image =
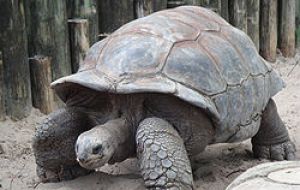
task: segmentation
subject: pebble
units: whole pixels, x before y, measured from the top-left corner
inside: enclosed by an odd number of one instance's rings
[[[5,152],[3,147],[0,143],[0,154],[4,154]]]

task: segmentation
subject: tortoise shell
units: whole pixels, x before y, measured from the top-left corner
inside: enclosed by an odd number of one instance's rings
[[[252,137],[258,130],[262,112],[270,98],[284,87],[284,82],[265,60],[258,54],[252,41],[246,34],[230,25],[215,13],[205,8],[189,6],[183,6],[178,8],[161,11],[140,19],[135,20],[121,27],[105,39],[93,45],[87,54],[77,73],[57,80],[51,85],[64,102],[69,92],[76,84],[99,91],[123,94],[146,92],[152,92],[170,94],[175,96],[206,111],[211,117],[216,128],[216,137],[215,142],[236,142]]]

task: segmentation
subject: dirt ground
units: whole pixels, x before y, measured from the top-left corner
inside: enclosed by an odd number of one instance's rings
[[[45,116],[40,113],[36,110],[32,110],[31,116],[21,121],[15,122],[8,119],[4,122],[0,122],[0,190],[38,189],[39,190],[123,190],[138,190],[143,189],[143,182],[138,173],[135,159],[131,159],[119,164],[111,166],[104,166],[99,172],[67,182],[43,184],[39,182],[35,174],[35,165],[34,158],[31,147],[31,139],[34,133],[34,128]],[[219,144],[208,147],[205,152],[198,156],[197,162],[198,168],[194,173],[195,185],[198,190],[224,190],[227,185],[240,174],[249,168],[262,162],[266,162],[266,160],[256,160],[251,157],[251,146],[248,140],[246,142],[235,144]],[[296,66],[296,60],[300,60],[300,51],[298,50],[296,57],[292,59],[286,59],[279,56],[277,63],[273,65],[280,73],[286,82],[288,86],[274,97],[283,120],[287,125],[292,139],[296,144],[298,150],[296,159],[300,159],[300,64]]]

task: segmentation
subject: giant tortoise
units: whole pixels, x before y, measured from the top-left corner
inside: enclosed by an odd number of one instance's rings
[[[147,189],[181,189],[188,190],[193,188],[193,180],[190,159],[205,149],[208,144],[238,142],[252,137],[253,156],[275,160],[294,159],[295,148],[289,137],[287,130],[277,112],[276,106],[271,97],[284,87],[284,82],[266,61],[260,57],[249,37],[243,32],[233,27],[212,11],[201,7],[183,6],[178,8],[161,11],[133,21],[121,27],[105,39],[94,44],[88,52],[77,73],[57,80],[51,85],[66,107],[53,113],[37,128],[33,144],[37,167],[37,174],[44,182],[66,180],[87,174],[107,163],[111,164],[122,161],[130,157],[137,156],[140,170]]]

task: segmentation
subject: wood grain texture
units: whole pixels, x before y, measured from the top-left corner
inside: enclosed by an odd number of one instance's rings
[[[300,47],[300,1],[298,0],[296,2],[296,22],[295,20],[296,24],[296,46],[299,47]]]
[[[247,0],[247,33],[250,37],[255,45],[257,50],[259,50],[259,16],[260,4],[260,0]]]
[[[2,52],[3,66],[3,75],[5,87],[4,95],[5,99],[6,114],[14,120],[22,119],[30,114],[31,106],[31,97],[30,78],[28,61],[26,29],[25,30],[24,9],[23,0],[1,0],[0,3],[0,51]]]
[[[98,28],[99,30],[98,21],[97,4],[97,0],[69,0],[67,1],[68,17],[70,19],[77,19],[75,18],[87,19],[89,24],[88,28],[89,34],[89,40],[91,44],[95,43],[98,39]]]
[[[229,0],[229,22],[234,26],[244,31],[245,32],[247,32],[247,4],[246,0]]]
[[[278,25],[279,30],[277,31],[279,32],[278,37],[278,46],[282,53],[284,57],[293,57],[295,53],[295,8],[296,4],[295,0],[279,0],[279,4]]]
[[[99,33],[102,34],[107,34],[111,33],[117,29],[121,26],[127,23],[135,18],[134,15],[134,5],[133,0],[124,0],[120,1],[118,0],[98,0],[99,20]]]
[[[52,79],[54,80],[67,75],[71,74],[70,53],[69,46],[68,31],[67,20],[66,1],[56,0],[41,0],[37,1],[33,0],[25,0],[27,9],[26,10],[27,29],[28,33],[29,45],[29,56],[32,57],[36,55],[41,55],[50,56],[52,59]]]
[[[48,114],[53,111],[53,107],[54,95],[52,89],[50,88],[51,78],[51,61],[49,57],[41,56],[33,56],[35,57],[29,59],[30,69],[31,78],[32,98],[33,106],[39,109],[42,113],[47,114]]]
[[[277,38],[277,0],[261,0],[260,5],[260,54],[267,60],[273,62],[275,62],[276,58]]]
[[[154,12],[162,10],[167,8],[167,0],[136,0],[134,1],[135,11],[135,16],[136,18],[140,18],[148,15]]]
[[[68,21],[69,27],[71,56],[72,69],[72,73],[76,73],[77,72],[80,65],[81,64],[82,64],[87,51],[88,51],[89,47],[89,35],[88,30],[89,26],[88,21],[87,19],[69,19]]]
[[[5,119],[6,114],[5,101],[5,95],[4,91],[5,93],[4,77],[4,70],[3,65],[2,52],[0,52],[0,121],[6,120]]]

